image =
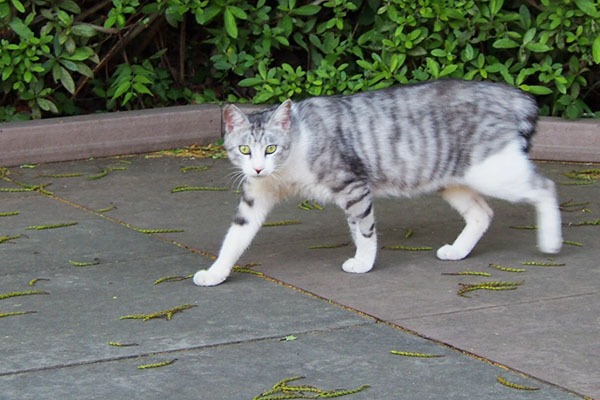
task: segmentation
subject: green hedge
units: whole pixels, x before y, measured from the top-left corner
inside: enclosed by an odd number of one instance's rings
[[[287,0],[246,2],[235,0],[108,0],[98,1],[48,0],[0,0],[0,63],[2,95],[0,102],[0,121],[123,109],[134,109],[179,104],[226,101],[266,103],[317,95],[358,92],[403,83],[451,77],[479,80],[504,81],[538,96],[542,114],[571,118],[600,116],[600,0],[539,0],[517,1],[490,0],[317,0],[310,2]]]

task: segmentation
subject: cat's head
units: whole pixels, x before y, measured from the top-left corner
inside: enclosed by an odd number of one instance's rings
[[[275,173],[288,157],[291,140],[289,133],[291,121],[290,115],[291,111],[291,101],[287,100],[277,108],[247,115],[234,105],[227,105],[223,110],[224,132],[225,130],[224,144],[231,162],[242,170],[244,175],[248,177],[264,177]]]

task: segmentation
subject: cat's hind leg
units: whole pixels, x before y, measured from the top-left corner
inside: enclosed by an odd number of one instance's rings
[[[447,244],[438,249],[437,254],[438,258],[444,260],[459,260],[464,258],[469,254],[488,228],[493,217],[493,212],[484,199],[476,192],[464,186],[453,186],[445,189],[442,193],[442,197],[464,218],[466,225],[453,244]]]
[[[562,245],[561,217],[554,183],[536,172],[535,167],[517,143],[513,143],[508,145],[501,151],[485,160],[478,165],[471,168],[464,177],[466,184],[484,195],[494,197],[512,202],[525,202],[531,204],[535,207],[537,216],[537,233],[538,247],[542,252],[554,254],[559,252]]]
[[[340,205],[345,211],[352,237],[356,247],[356,251],[355,256],[345,261],[341,268],[346,272],[353,273],[365,273],[371,270],[375,262],[377,251],[377,239],[372,199],[368,187],[364,186],[356,187],[348,189],[348,193],[341,201]]]

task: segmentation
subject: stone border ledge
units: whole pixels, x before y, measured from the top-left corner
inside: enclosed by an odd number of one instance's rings
[[[0,124],[0,166],[11,166],[82,159],[148,152],[185,146],[196,143],[205,145],[222,137],[221,106],[204,104],[143,110],[47,119],[34,121],[5,123]],[[571,121],[549,117],[541,117],[531,155],[534,159],[545,160],[591,162],[600,162],[600,120],[583,120]],[[241,106],[244,111],[258,110],[263,106]]]

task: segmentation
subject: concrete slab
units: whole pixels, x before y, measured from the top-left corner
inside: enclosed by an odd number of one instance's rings
[[[489,395],[485,398],[518,398],[526,395],[503,386],[488,393],[487,383],[495,385],[497,368],[468,356],[467,368],[460,359],[443,358],[450,363],[432,377],[429,362],[389,372],[388,350],[367,348],[408,336],[436,349],[440,346],[389,327],[373,334],[374,320],[329,304],[334,303],[365,313],[575,392],[593,397],[600,397],[600,388],[594,372],[600,369],[600,362],[594,353],[598,335],[597,289],[600,278],[597,226],[565,227],[564,238],[582,243],[584,247],[567,246],[553,260],[567,264],[563,267],[530,267],[522,274],[491,270],[489,262],[519,268],[522,261],[549,261],[535,249],[535,231],[510,229],[512,225],[534,225],[532,208],[493,201],[496,218],[492,227],[467,261],[441,263],[432,252],[380,252],[377,265],[368,275],[343,274],[340,264],[354,252],[352,247],[310,250],[309,245],[346,243],[349,239],[343,214],[332,205],[319,212],[298,209],[299,198],[277,206],[268,220],[299,219],[302,224],[263,229],[239,263],[261,262],[256,268],[284,284],[238,273],[217,288],[198,288],[186,281],[153,285],[154,280],[166,275],[186,275],[211,264],[209,260],[184,248],[216,252],[240,198],[235,191],[170,193],[176,185],[231,187],[227,160],[187,160],[168,157],[149,159],[139,156],[124,159],[104,159],[41,165],[34,169],[10,168],[11,177],[27,183],[52,182],[53,195],[0,192],[0,211],[20,211],[20,215],[0,218],[0,236],[24,233],[29,237],[1,243],[0,293],[30,289],[26,283],[37,277],[51,278],[34,286],[52,294],[0,300],[0,312],[35,310],[39,313],[0,319],[1,350],[7,357],[0,374],[18,396],[23,394],[26,382],[40,382],[39,389],[62,395],[67,389],[63,382],[88,382],[107,398],[131,395],[134,386],[152,399],[174,391],[180,399],[207,393],[207,398],[250,398],[287,376],[302,374],[320,387],[353,387],[357,383],[387,382],[379,389],[357,394],[352,398],[451,398],[457,381]],[[453,239],[462,227],[462,219],[435,195],[411,200],[380,200],[376,204],[380,245],[439,246]],[[565,223],[596,219],[600,204],[599,183],[583,186],[559,186],[561,201],[589,202],[577,212],[563,212]],[[526,281],[516,291],[475,293],[469,299],[457,296],[458,283],[485,280]],[[172,321],[119,320],[120,315],[153,312],[188,303],[199,306],[175,315]],[[303,347],[301,340],[283,344],[300,345],[288,354],[277,339],[289,334],[304,335],[312,331],[321,343]],[[562,173],[587,166],[541,162],[539,168],[555,181],[567,181]],[[149,380],[134,365],[172,357],[187,361],[150,371],[158,378]],[[58,222],[77,220],[79,225],[48,231],[24,231],[24,226]],[[67,263],[74,258],[101,258],[102,264],[80,269]],[[464,278],[440,274],[465,270],[492,272],[492,276]],[[179,228],[185,232],[143,235],[130,226],[150,229]],[[126,167],[94,181],[84,178],[110,167]],[[360,372],[363,365],[370,382],[361,382],[359,372],[332,374],[350,367]],[[182,173],[180,166],[210,165],[207,171]],[[64,179],[36,176],[80,172],[84,176]],[[139,347],[113,348],[108,341],[137,342]],[[543,391],[543,398],[563,398],[564,391]],[[506,379],[524,383],[530,380],[511,373]],[[248,390],[239,395],[239,387],[225,384],[233,379]],[[401,393],[391,389],[388,382],[401,382]],[[367,358],[351,356],[359,348]],[[414,232],[410,240],[404,237],[408,227]],[[0,179],[0,188],[15,186]],[[100,213],[96,210],[112,205],[117,207]],[[471,371],[466,379],[460,373],[466,369]],[[105,381],[118,382],[107,389]],[[186,384],[201,381],[201,387]],[[575,332],[572,326],[585,328]]]
[[[273,339],[231,344],[214,347],[106,361],[87,365],[4,376],[0,376],[0,381],[8,398],[33,399],[42,394],[56,398],[139,398],[158,399],[167,397],[181,399],[250,399],[269,389],[278,381],[295,376],[306,376],[294,384],[309,385],[322,389],[354,389],[364,385],[371,385],[361,392],[346,397],[354,399],[455,399],[474,398],[497,399],[572,399],[576,397],[544,383],[515,374],[382,324],[370,324],[360,326],[298,334],[293,342]],[[444,356],[439,358],[423,359],[390,355],[390,350],[416,351]],[[496,381],[498,376],[515,383],[538,387],[538,391],[524,392],[503,386]],[[169,366],[140,371],[137,366],[174,359],[178,360]]]
[[[98,265],[79,267],[68,263],[68,254],[59,262],[56,257],[49,263],[39,264],[8,261],[3,267],[0,282],[0,294],[31,290],[42,290],[51,294],[0,299],[1,312],[37,311],[33,314],[3,318],[0,351],[3,355],[0,375],[36,369],[92,362],[124,355],[143,354],[281,336],[293,333],[372,323],[372,320],[327,304],[248,274],[236,274],[229,285],[201,291],[187,281],[153,284],[160,277],[179,275],[186,276],[210,264],[206,258],[171,245],[170,256],[159,256],[143,253],[146,248],[135,243],[153,242],[160,247],[166,244],[124,227],[113,239],[112,244],[115,253],[127,252],[138,253],[135,258],[108,262],[102,256]],[[174,316],[171,321],[160,320],[120,320],[121,315],[149,314],[179,306],[188,303],[195,307]],[[68,243],[79,245],[81,241],[66,234],[68,227],[51,233],[64,239],[45,244],[54,249],[69,247]],[[135,347],[120,348],[107,345],[111,342],[138,343]],[[50,279],[38,281],[33,288],[27,284],[34,278]],[[44,245],[29,241],[30,251]],[[77,261],[93,261],[88,257],[80,256]],[[129,235],[136,237],[134,242],[125,239]],[[94,222],[101,225],[101,218]]]

